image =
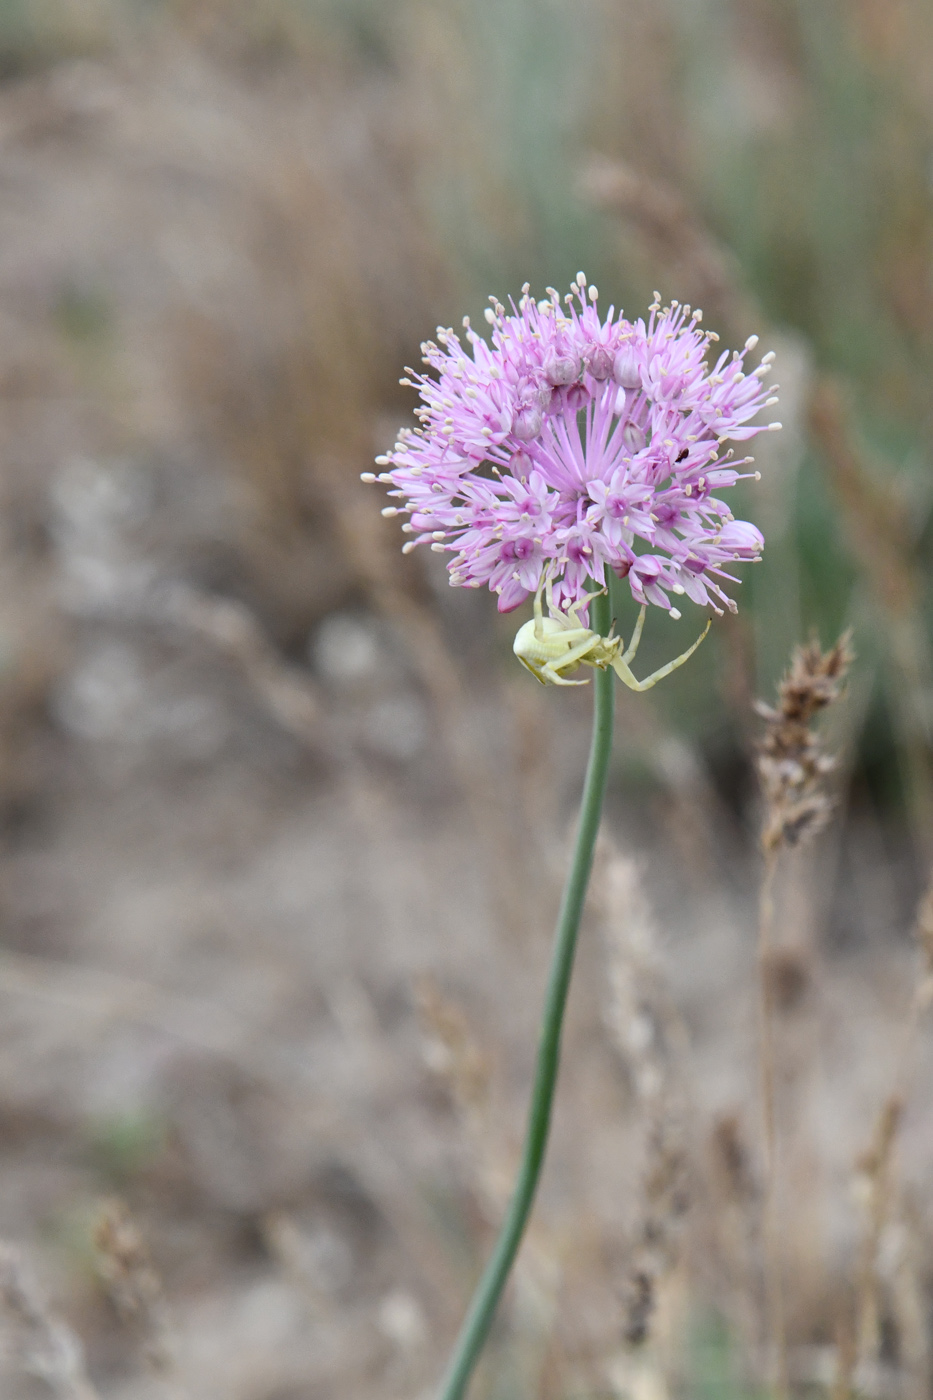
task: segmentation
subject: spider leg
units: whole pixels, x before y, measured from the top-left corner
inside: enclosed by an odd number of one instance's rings
[[[569,606],[566,611],[566,617],[572,619],[578,627],[582,627],[582,623],[579,617],[579,611],[585,606],[589,606],[593,599],[606,593],[607,589],[603,588],[581,598],[578,599]]]
[[[641,681],[636,680],[629,668],[626,657],[618,658],[612,663],[617,674],[626,686],[634,691],[641,692],[648,690],[686,662],[699,646],[709,631],[711,622],[707,621],[704,631],[688,650],[674,660]]]
[[[638,649],[646,616],[646,606],[642,604],[639,614],[632,636],[631,641],[628,648],[620,659],[623,664],[627,666],[634,658]]]
[[[588,684],[587,679],[569,681],[560,673],[566,669],[576,667],[581,661],[585,661],[588,653],[592,651],[600,639],[587,629],[578,629],[581,635],[578,641],[559,657],[547,663],[542,669],[554,684],[571,685]],[[574,636],[574,632],[565,635]]]
[[[549,615],[552,619],[565,625],[567,615],[561,611],[555,603],[553,595],[554,581],[553,576],[549,576],[547,584],[546,599]]]
[[[540,683],[543,685],[547,683],[540,673],[540,670],[531,664],[519,655],[517,658],[522,666]]]
[[[553,669],[553,663],[549,663],[542,668],[542,680],[546,683],[562,686],[577,686],[589,684],[588,678],[576,680],[569,679],[562,676],[558,672]]]
[[[550,582],[547,577],[547,569],[545,568],[542,573],[535,596],[534,605],[534,634],[537,640],[542,640],[544,636],[542,606],[542,592],[547,584],[549,599],[550,603]]]
[[[554,661],[549,664],[563,669],[576,664],[586,658],[587,653],[597,648],[601,639],[588,629],[580,628],[567,631],[564,635],[564,639],[575,639],[567,651]]]
[[[576,628],[566,628],[560,636],[560,640],[565,643],[569,643],[568,651],[555,658],[552,664],[563,665],[568,655],[576,652],[583,642],[587,642],[584,651],[596,645],[601,639],[589,629],[581,626]]]

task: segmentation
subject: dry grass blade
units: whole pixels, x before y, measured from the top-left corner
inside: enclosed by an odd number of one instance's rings
[[[601,860],[600,898],[606,942],[608,997],[605,1013],[607,1028],[629,1076],[644,1122],[644,1149],[639,1216],[635,1228],[629,1265],[623,1283],[623,1338],[630,1347],[649,1341],[660,1287],[678,1264],[681,1236],[689,1199],[684,1097],[679,1078],[678,1052],[684,1033],[667,993],[657,953],[657,936],[652,912],[643,890],[637,863],[613,852]]]
[[[900,1101],[906,1099],[910,1086],[909,1082],[917,1048],[917,1039],[922,1017],[933,1002],[933,874],[919,901],[915,917],[913,932],[920,959],[909,1009],[903,1028],[903,1035],[895,1070],[894,1086],[891,1097]]]
[[[458,1110],[466,1115],[483,1112],[488,1098],[489,1086],[489,1064],[473,1039],[466,1017],[460,1008],[443,997],[435,981],[429,977],[422,977],[416,988],[418,1007],[425,1033],[431,1038],[429,1056],[432,1067],[443,1073],[448,1082]]]
[[[316,749],[322,742],[320,705],[310,676],[284,662],[248,608],[237,600],[203,593],[177,582],[167,588],[159,599],[161,617],[207,642],[240,667],[245,678],[266,709],[287,731],[306,745]]]
[[[933,989],[929,984],[933,974],[933,876],[930,881],[919,902],[916,916],[914,934],[924,961],[922,982],[920,984],[927,1002]]]
[[[858,1174],[865,1187],[867,1226],[862,1244],[858,1279],[857,1362],[873,1361],[877,1357],[881,1342],[881,1316],[878,1259],[883,1229],[889,1217],[893,1194],[894,1147],[903,1109],[903,1102],[897,1094],[891,1094],[883,1106],[876,1125],[872,1143],[856,1164]]]
[[[433,978],[426,976],[419,979],[416,989],[417,1007],[424,1037],[424,1054],[428,1066],[443,1079],[470,1153],[475,1187],[484,1212],[491,1221],[497,1221],[506,1202],[511,1185],[511,1165],[496,1148],[497,1136],[490,1121],[489,1106],[490,1088],[488,1059],[477,1046],[466,1017],[460,1007],[445,998]]]
[[[895,1156],[898,1134],[903,1117],[922,1016],[933,1000],[933,876],[917,906],[914,933],[920,955],[920,964],[895,1064],[893,1086],[879,1111],[871,1142],[855,1163],[865,1222],[857,1281],[856,1318],[856,1362],[862,1367],[876,1363],[882,1344],[882,1286],[880,1260],[886,1228],[897,1219],[900,1207]],[[921,1338],[912,1349],[925,1355],[928,1343],[925,1326],[907,1325],[905,1335],[915,1334]]]
[[[6,1348],[15,1358],[24,1371],[43,1380],[58,1400],[98,1400],[98,1394],[87,1377],[81,1342],[70,1328],[52,1313],[23,1257],[15,1247],[0,1241],[0,1309],[7,1334]]]
[[[740,291],[740,271],[732,254],[713,237],[679,189],[622,161],[594,156],[586,167],[581,182],[581,193],[599,207],[616,213],[637,227],[648,244],[667,267],[669,275],[712,317],[731,326],[741,326],[762,319],[752,299]]]

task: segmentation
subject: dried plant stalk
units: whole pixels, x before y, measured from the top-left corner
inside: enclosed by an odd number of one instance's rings
[[[899,1206],[895,1156],[898,1132],[903,1116],[921,1019],[933,1001],[933,874],[918,904],[913,931],[921,958],[895,1064],[892,1088],[880,1109],[870,1145],[856,1161],[856,1174],[862,1186],[865,1226],[858,1267],[856,1305],[856,1363],[861,1366],[876,1362],[881,1344],[881,1282],[879,1266],[883,1235],[888,1225],[896,1219]],[[928,1344],[923,1325],[912,1319],[906,1330],[914,1337],[912,1351],[924,1355]]]
[[[490,1068],[488,1058],[479,1048],[462,1009],[443,995],[435,980],[427,975],[419,979],[415,989],[418,1013],[424,1038],[424,1054],[429,1067],[442,1077],[470,1155],[474,1188],[483,1213],[491,1222],[497,1220],[507,1200],[512,1171],[511,1163],[495,1148],[496,1139],[489,1113]]]
[[[761,1348],[761,1314],[760,1301],[761,1281],[761,1186],[757,1162],[749,1144],[745,1122],[736,1111],[718,1114],[711,1126],[708,1149],[715,1203],[706,1214],[713,1227],[715,1248],[721,1252],[725,1287],[725,1315],[733,1319],[745,1358],[754,1358]]]
[[[628,1073],[645,1122],[645,1149],[640,1208],[627,1275],[623,1282],[623,1338],[630,1347],[649,1341],[659,1287],[674,1269],[680,1257],[680,1238],[689,1200],[689,1190],[684,1097],[679,1080],[678,1045],[684,1033],[668,997],[657,955],[657,934],[635,861],[611,852],[603,857],[599,885],[606,942],[608,998],[604,1015],[609,1033]]]
[[[825,654],[815,639],[794,650],[790,668],[779,684],[776,708],[757,701],[756,708],[767,724],[758,746],[757,768],[764,801],[760,840],[764,861],[759,900],[758,962],[759,1070],[764,1156],[762,1207],[768,1341],[774,1393],[780,1398],[788,1394],[786,1339],[777,1193],[777,1128],[776,1124],[774,1015],[775,989],[773,935],[774,913],[774,881],[781,852],[813,838],[829,820],[834,804],[824,785],[836,759],[824,751],[822,740],[812,725],[819,714],[840,697],[845,676],[854,658],[848,631]]]
[[[897,1133],[903,1109],[903,1100],[894,1092],[884,1103],[876,1125],[872,1143],[856,1163],[857,1171],[866,1187],[867,1226],[862,1244],[858,1275],[856,1346],[856,1364],[877,1357],[881,1338],[881,1318],[878,1255],[883,1230],[889,1215],[893,1193],[894,1151]]]
[[[87,1376],[81,1342],[69,1326],[52,1313],[20,1251],[6,1242],[0,1242],[0,1308],[5,1326],[5,1350],[12,1354],[25,1372],[42,1379],[58,1400],[99,1400],[98,1394]]]
[[[185,584],[174,583],[160,590],[152,603],[157,617],[187,631],[211,645],[237,665],[258,699],[285,730],[312,749],[321,748],[323,741],[320,703],[310,677],[298,668],[284,662],[250,610],[240,601],[198,591]]]
[[[119,1317],[141,1340],[143,1358],[153,1371],[164,1373],[173,1369],[174,1357],[167,1310],[161,1281],[152,1264],[145,1241],[125,1204],[117,1199],[104,1204],[94,1232],[98,1271]]]
[[[444,1075],[457,1111],[468,1121],[477,1117],[484,1118],[489,1092],[489,1067],[487,1058],[480,1050],[471,1033],[467,1019],[461,1008],[443,996],[435,980],[430,975],[420,978],[416,987],[417,1003],[424,1033],[429,1039],[428,1053],[431,1067]]]

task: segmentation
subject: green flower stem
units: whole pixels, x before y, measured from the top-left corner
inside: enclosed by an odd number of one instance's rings
[[[546,1148],[559,1063],[561,1032],[580,921],[583,909],[600,821],[612,744],[614,672],[594,671],[594,724],[574,854],[560,909],[539,1042],[537,1064],[522,1159],[514,1191],[497,1243],[474,1295],[440,1392],[441,1400],[461,1400],[488,1335],[502,1293],[522,1239],[537,1188]],[[590,626],[604,637],[610,631],[610,599],[603,593],[590,603]]]

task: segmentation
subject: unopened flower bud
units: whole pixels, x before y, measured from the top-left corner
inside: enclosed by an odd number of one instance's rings
[[[544,411],[550,404],[553,390],[549,384],[530,376],[526,376],[519,382],[517,396],[517,408],[522,409],[532,407],[537,407]]]
[[[630,390],[641,388],[641,375],[637,357],[634,348],[630,345],[623,345],[615,354],[612,370],[613,378],[620,387]]]
[[[600,382],[607,380],[613,372],[614,364],[613,356],[608,349],[600,345],[596,345],[588,352],[586,360],[588,371],[593,378]]]
[[[553,349],[546,354],[543,367],[545,378],[552,387],[560,387],[570,385],[578,378],[580,370],[579,360],[574,356],[562,354]]]
[[[628,422],[623,429],[623,440],[628,450],[633,454],[639,452],[645,447],[647,441],[645,432],[633,422]]]
[[[591,397],[585,386],[579,383],[573,383],[564,390],[564,401],[568,409],[572,412],[576,412],[588,405]]]
[[[543,423],[543,412],[536,404],[526,404],[518,409],[513,417],[511,429],[512,435],[520,441],[528,442],[534,440],[540,433]]]

